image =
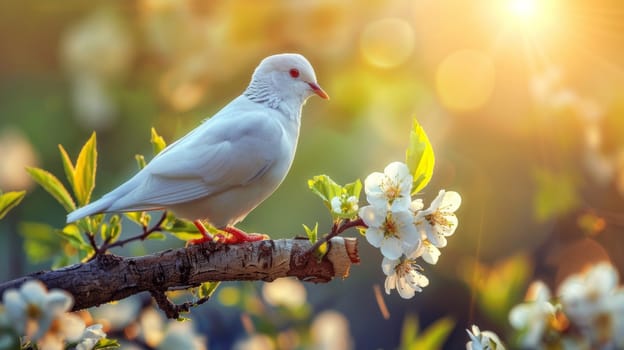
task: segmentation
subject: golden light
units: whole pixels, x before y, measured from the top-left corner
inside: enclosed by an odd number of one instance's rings
[[[438,67],[436,73],[436,90],[442,104],[451,110],[458,111],[468,111],[477,109],[483,106],[489,100],[495,85],[495,67],[490,57],[486,53],[475,50],[461,50],[452,53],[443,60]]]
[[[535,18],[538,12],[538,5],[536,0],[510,0],[508,9],[512,15],[521,20],[525,21],[530,20]]]

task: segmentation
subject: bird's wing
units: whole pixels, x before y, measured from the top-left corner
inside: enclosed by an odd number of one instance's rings
[[[135,208],[165,206],[186,202],[225,191],[233,187],[246,186],[268,171],[281,154],[278,150],[282,145],[283,130],[279,121],[270,114],[278,112],[273,110],[259,111],[242,111],[235,116],[206,121],[194,131],[166,149],[153,159],[141,172],[146,172],[137,187],[116,201],[114,206],[116,210],[131,210]]]

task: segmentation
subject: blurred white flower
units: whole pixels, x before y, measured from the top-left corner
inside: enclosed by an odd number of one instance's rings
[[[551,296],[550,290],[542,281],[535,281],[529,288],[527,295],[526,302],[515,306],[511,311],[509,315],[509,320],[513,328],[522,331],[522,338],[519,340],[523,348],[532,348],[536,349],[540,347],[543,334],[550,321],[555,317],[556,307],[550,302]]]
[[[115,303],[109,303],[89,310],[96,323],[101,323],[106,326],[106,329],[117,331],[122,330],[136,320],[141,307],[140,296],[135,296],[126,298]]]
[[[244,339],[239,340],[234,344],[233,349],[236,350],[268,350],[277,349],[275,344],[270,337],[264,334],[254,334]]]
[[[371,205],[360,208],[359,215],[368,227],[365,234],[369,243],[375,247],[380,248],[383,255],[390,259],[398,259],[403,253],[416,247],[419,243],[420,236],[414,224],[414,218],[412,213],[407,210],[393,212],[383,208]]]
[[[77,341],[81,336],[85,326],[81,318],[73,314],[65,313],[70,310],[73,304],[72,296],[68,293],[59,289],[48,290],[40,281],[30,280],[21,285],[20,290],[10,289],[3,294],[3,301],[7,314],[12,321],[15,330],[37,344],[40,349],[63,349],[64,340],[70,342]]]
[[[609,343],[618,348],[624,345],[624,289],[618,287],[618,273],[610,263],[601,263],[594,266],[585,273],[573,275],[569,277],[561,283],[558,292],[562,304],[563,310],[568,318],[593,345],[602,347]]]
[[[4,191],[22,190],[30,188],[33,184],[33,180],[24,169],[27,167],[37,166],[38,160],[32,145],[22,132],[16,129],[10,127],[0,131],[0,188]]]
[[[446,237],[451,236],[457,227],[458,221],[454,213],[461,206],[461,197],[457,192],[451,191],[440,190],[439,194],[432,202],[429,208],[424,210],[418,211],[414,220],[415,225],[420,231],[425,233],[428,240],[436,247],[441,248],[447,245]]]
[[[306,300],[306,290],[302,283],[294,278],[280,278],[272,282],[263,284],[262,290],[262,294],[267,303],[273,306],[283,306],[291,308],[299,307],[305,304]]]
[[[482,331],[475,325],[472,326],[472,331],[466,330],[471,340],[466,344],[466,350],[505,350],[504,346],[497,335],[490,331]]]
[[[374,172],[367,177],[364,184],[367,201],[373,206],[385,209],[388,207],[393,211],[400,211],[409,208],[411,200],[410,194],[412,182],[412,176],[406,164],[399,162],[392,162],[384,169],[384,173]]]
[[[382,262],[382,271],[386,274],[385,287],[386,294],[390,294],[391,290],[396,288],[402,298],[407,299],[412,298],[415,294],[416,291],[421,292],[423,287],[426,287],[429,283],[428,278],[421,273],[422,269],[416,262],[417,255],[413,254],[412,255],[398,259],[389,259],[385,256]]]
[[[146,344],[153,348],[162,350],[175,349],[206,350],[206,342],[205,338],[196,333],[191,322],[179,322],[175,320],[167,321],[158,311],[153,308],[148,308],[140,315],[140,324],[142,336]]]
[[[331,199],[331,208],[333,213],[340,215],[346,215],[357,212],[359,208],[358,205],[358,199],[354,196],[350,196],[342,195],[340,196],[336,196]]]
[[[76,346],[76,350],[92,350],[100,339],[106,338],[106,333],[102,330],[103,326],[100,324],[95,324],[88,327],[84,330],[79,342]]]
[[[109,90],[111,82],[123,75],[130,67],[133,56],[133,47],[132,38],[122,21],[122,17],[108,8],[99,8],[71,27],[63,36],[61,46],[61,57],[67,70],[70,74],[72,85],[71,89],[73,106],[78,120],[85,128],[99,130],[112,126],[118,114],[118,109],[113,97]]]
[[[312,341],[312,349],[325,350],[347,350],[353,348],[352,338],[349,329],[349,323],[345,316],[338,312],[331,310],[320,312],[316,317],[315,317],[311,325],[310,330]]]
[[[173,320],[175,321],[169,321],[164,338],[156,348],[160,350],[180,349],[197,350],[206,350],[206,339],[195,332],[192,322],[180,322]]]

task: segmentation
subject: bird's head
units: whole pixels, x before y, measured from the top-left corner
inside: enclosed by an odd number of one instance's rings
[[[306,58],[299,54],[285,53],[270,56],[264,59],[255,70],[250,84],[250,88],[255,88],[260,90],[265,93],[268,91],[275,94],[280,98],[284,100],[294,99],[303,102],[309,97],[315,94],[325,99],[329,99],[328,95],[317,83],[314,70]]]

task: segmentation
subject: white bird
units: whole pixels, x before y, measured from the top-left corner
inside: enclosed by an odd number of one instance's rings
[[[236,98],[210,118],[201,123],[198,127],[164,149],[145,167],[127,181],[98,200],[68,214],[67,222],[73,222],[86,216],[101,213],[168,209],[180,217],[192,220],[206,239],[211,239],[200,220],[206,220],[214,226],[235,236],[235,242],[263,239],[257,235],[248,235],[233,227],[277,189],[290,169],[297,146],[301,117],[301,110],[307,99],[314,94],[326,99],[330,98],[317,83],[315,73],[311,65],[302,55],[288,53],[270,56],[261,61],[253,74],[249,85],[242,95]]]

